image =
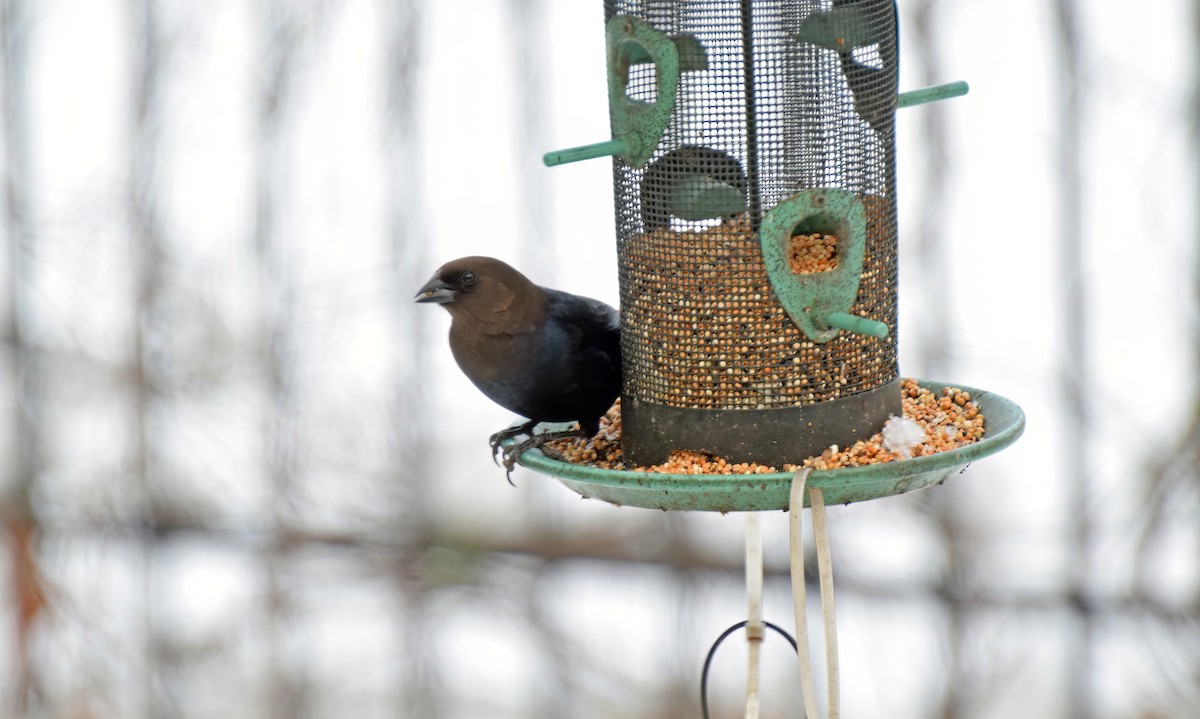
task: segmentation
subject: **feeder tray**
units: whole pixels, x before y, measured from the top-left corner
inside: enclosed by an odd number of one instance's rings
[[[793,476],[791,472],[762,474],[725,475],[713,474],[687,475],[604,469],[551,459],[535,448],[524,453],[517,459],[525,468],[555,477],[567,487],[586,498],[598,499],[617,505],[666,510],[743,511],[787,510]],[[911,459],[855,467],[812,471],[808,485],[823,489],[826,504],[845,504],[880,498],[936,485],[965,468],[969,463],[1002,450],[1018,439],[1024,430],[1025,418],[1022,409],[1010,400],[990,392],[956,384],[922,381],[920,386],[939,394],[945,386],[955,386],[969,392],[985,417],[985,434],[979,441],[956,449]]]

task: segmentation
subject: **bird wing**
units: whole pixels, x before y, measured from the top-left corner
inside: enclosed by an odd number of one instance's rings
[[[592,352],[597,353],[596,360],[620,368],[620,317],[617,310],[601,301],[543,287],[549,299],[548,310],[548,321],[560,325],[571,338],[573,351],[586,354]]]
[[[593,425],[620,393],[622,380],[619,312],[603,302],[551,289],[545,289],[549,299],[546,323],[543,332],[543,351],[539,353],[543,361],[538,372],[548,382],[543,386],[544,392],[539,399],[548,409],[553,407],[555,413]]]

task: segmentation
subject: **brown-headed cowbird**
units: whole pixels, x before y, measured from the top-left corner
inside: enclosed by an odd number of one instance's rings
[[[452,353],[461,370],[488,398],[529,421],[493,434],[489,439],[494,459],[504,440],[526,433],[531,437],[503,449],[503,463],[509,476],[518,456],[552,438],[597,434],[600,419],[620,394],[622,383],[618,311],[600,301],[538,286],[507,264],[494,258],[475,256],[457,259],[443,265],[416,295],[415,301],[441,304],[452,316],[449,338]],[[534,427],[542,421],[579,421],[579,430],[532,435]]]

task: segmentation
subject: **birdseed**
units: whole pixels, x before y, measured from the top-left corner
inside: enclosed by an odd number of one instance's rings
[[[646,233],[632,233],[620,247],[622,326],[622,350],[625,358],[626,394],[643,401],[672,407],[704,409],[767,409],[802,406],[857,394],[883,385],[897,378],[895,341],[844,332],[825,344],[812,342],[786,313],[768,276],[759,238],[745,213],[709,227],[678,230],[660,226]],[[892,225],[886,200],[866,195],[867,239],[858,297],[850,312],[894,326],[896,317],[894,241],[884,230]],[[837,237],[821,233],[795,236],[789,246],[788,262],[796,273],[819,273],[838,266]]]
[[[797,274],[814,274],[829,271],[837,267],[838,259],[836,252],[837,238],[832,235],[814,233],[806,235],[802,234],[793,236],[790,241],[788,249],[788,257],[791,270]]]
[[[676,450],[665,463],[644,467],[626,467],[622,457],[620,398],[602,419],[599,432],[593,438],[570,438],[549,442],[546,446],[563,460],[596,468],[678,474],[752,474],[793,472],[801,466],[821,470],[860,466],[902,460],[904,454],[884,449],[882,432],[841,449],[836,445],[827,448],[821,455],[805,459],[799,464],[785,464],[781,468],[754,463],[734,463],[707,453],[689,450]],[[916,380],[909,378],[901,382],[903,414],[920,425],[925,430],[926,440],[909,448],[912,458],[954,449],[974,443],[985,435],[985,418],[978,404],[965,390],[946,386],[939,395],[921,387]]]

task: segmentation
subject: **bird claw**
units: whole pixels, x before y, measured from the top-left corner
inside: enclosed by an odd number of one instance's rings
[[[544,445],[539,448],[545,456],[551,459],[561,462],[567,461],[564,455],[561,452]]]
[[[522,446],[519,444],[504,450],[502,457],[502,466],[506,469],[505,476],[506,480],[510,486],[516,486],[511,478],[511,474],[516,465],[520,452],[511,450]]]
[[[506,478],[510,485],[516,486],[511,479],[511,473],[518,461],[519,457],[529,450],[538,448],[546,455],[556,459],[562,459],[561,454],[544,446],[547,442],[566,438],[584,436],[584,430],[577,428],[570,430],[537,434],[532,434],[522,441],[514,443],[504,448],[501,455],[502,465],[506,470]]]
[[[498,456],[503,456],[505,463],[505,467],[511,472],[512,466],[508,459],[508,454],[503,445],[505,441],[522,434],[532,434],[532,430],[535,425],[532,421],[523,424],[511,426],[490,435],[489,440],[489,445],[492,451],[492,455],[493,461],[497,466],[501,466]]]
[[[525,451],[541,445],[544,440],[539,439],[545,435],[533,435],[522,441],[514,443],[506,447],[501,448],[499,464],[506,470],[506,479],[511,486],[516,486],[511,478],[511,474],[517,463],[519,458]]]

